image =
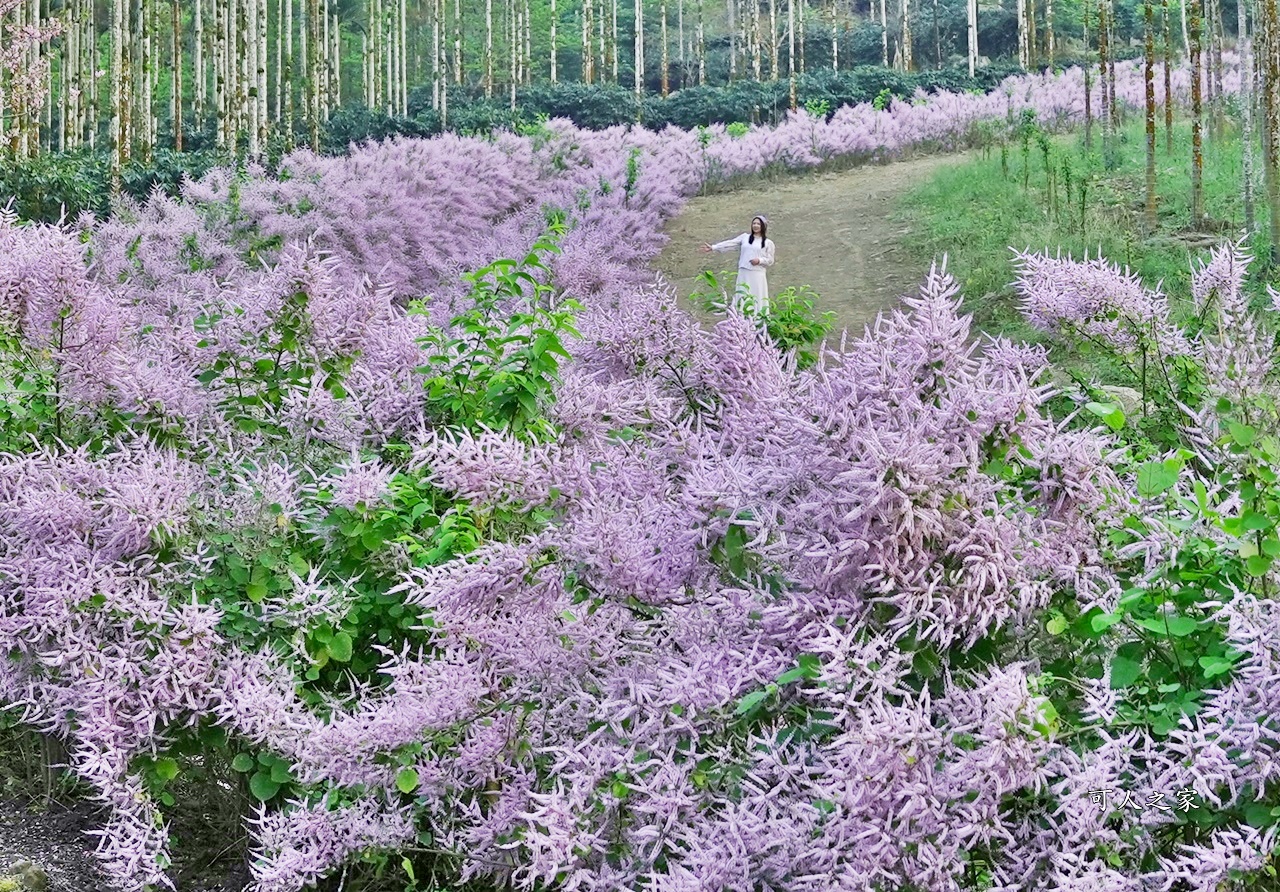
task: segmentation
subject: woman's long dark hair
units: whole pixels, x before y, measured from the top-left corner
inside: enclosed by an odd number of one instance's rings
[[[753,223],[757,220],[759,220],[761,225],[761,230],[760,234],[762,239],[762,247],[767,241],[767,223],[764,218],[757,216],[752,218]],[[754,232],[749,230],[749,244],[754,244]]]

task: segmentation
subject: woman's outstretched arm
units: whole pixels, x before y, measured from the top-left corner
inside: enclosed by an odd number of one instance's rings
[[[741,242],[745,234],[740,234],[733,238],[712,244],[708,244],[703,246],[705,250],[721,252],[731,250],[740,246]]]

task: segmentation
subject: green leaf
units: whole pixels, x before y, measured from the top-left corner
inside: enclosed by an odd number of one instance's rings
[[[820,673],[820,662],[818,656],[811,654],[803,654],[798,661],[798,665],[786,671],[779,676],[774,684],[781,686],[802,679],[809,679],[816,678]]]
[[[738,702],[734,714],[739,716],[744,715],[756,708],[768,695],[768,691],[756,691],[743,696]]]
[[[1195,631],[1198,626],[1198,622],[1190,617],[1174,615],[1176,616],[1162,616],[1145,618],[1138,621],[1138,625],[1158,634],[1167,635],[1175,637],[1185,637]]]
[[[250,601],[256,604],[262,602],[266,596],[268,592],[267,586],[263,583],[259,582],[251,582],[246,587],[246,594]]]
[[[1065,617],[1059,614],[1050,618],[1046,624],[1046,629],[1050,635],[1058,636],[1064,633],[1068,627],[1068,623]],[[1094,617],[1095,630],[1097,630],[1096,625],[1098,617]]]
[[[1260,555],[1254,555],[1246,560],[1245,565],[1247,572],[1254,576],[1262,576],[1266,574],[1273,561],[1272,557]]]
[[[1243,447],[1248,447],[1254,442],[1256,435],[1256,431],[1253,427],[1235,422],[1228,422],[1228,430],[1231,438],[1234,442]]]
[[[236,772],[247,773],[251,771],[255,768],[256,763],[253,757],[245,753],[238,753],[232,761],[232,767]]]
[[[333,639],[328,643],[327,648],[330,657],[337,662],[348,662],[352,659],[353,643],[351,636],[346,631],[340,631],[334,635]]]
[[[1271,806],[1261,802],[1255,802],[1243,808],[1245,819],[1249,826],[1260,829],[1266,828],[1275,822]]]
[[[274,797],[282,785],[273,780],[268,773],[260,771],[252,776],[249,784],[252,795],[263,802],[268,801]]]
[[[1119,431],[1125,425],[1125,416],[1121,408],[1117,404],[1109,403],[1090,402],[1085,405],[1085,410],[1098,417],[1113,431]]]
[[[419,786],[419,774],[412,768],[404,767],[398,772],[395,781],[396,787],[402,794],[410,794]]]
[[[155,776],[166,782],[173,780],[179,774],[179,766],[177,761],[170,757],[162,757],[155,762],[154,767]]]
[[[1113,659],[1111,665],[1110,688],[1115,689],[1122,689],[1134,683],[1142,674],[1142,666],[1140,662],[1118,654]]]
[[[1091,620],[1091,626],[1094,632],[1102,632],[1123,620],[1123,614],[1117,613],[1104,613],[1093,616]]]
[[[1227,672],[1233,668],[1233,662],[1221,656],[1201,656],[1198,661],[1199,664],[1204,670],[1205,679],[1209,679]]]
[[[1257,531],[1271,528],[1274,524],[1272,520],[1265,515],[1254,511],[1246,511],[1242,520],[1242,528],[1247,531]]]
[[[1139,496],[1150,498],[1158,495],[1173,487],[1177,481],[1180,462],[1171,468],[1168,461],[1154,461],[1146,463],[1139,468],[1137,478]]]

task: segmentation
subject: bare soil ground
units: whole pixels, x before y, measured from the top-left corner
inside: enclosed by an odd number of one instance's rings
[[[28,804],[12,799],[0,800],[0,876],[5,875],[15,861],[28,861],[46,871],[49,892],[106,892],[108,887],[99,872],[93,853],[95,842],[86,832],[98,828],[101,817],[86,805],[68,806],[53,801],[42,811],[33,811]]]
[[[854,337],[883,310],[896,305],[902,295],[914,293],[929,265],[912,257],[903,245],[909,230],[893,218],[897,197],[944,166],[960,163],[970,156],[963,154],[923,157],[841,171],[803,175],[694,198],[664,229],[670,240],[652,266],[677,288],[681,298],[688,296],[702,270],[731,270],[736,264],[736,255],[700,253],[702,243],[722,240],[747,230],[752,216],[763,212],[769,219],[769,235],[776,243],[776,260],[768,275],[772,295],[789,286],[809,285],[819,296],[818,310],[835,312],[835,334],[848,326]]]

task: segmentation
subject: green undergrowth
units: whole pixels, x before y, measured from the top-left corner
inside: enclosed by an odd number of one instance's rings
[[[1086,148],[1083,131],[1056,137],[1045,135],[1030,116],[1014,123],[1003,142],[997,141],[974,160],[942,169],[904,197],[898,213],[910,231],[908,247],[922,262],[945,254],[978,330],[1036,343],[1044,339],[1022,319],[1014,287],[1014,248],[1059,252],[1077,258],[1101,255],[1138,273],[1150,287],[1160,283],[1177,314],[1185,313],[1192,263],[1207,256],[1212,244],[1242,236],[1245,224],[1242,194],[1242,146],[1238,121],[1227,115],[1222,139],[1214,141],[1206,126],[1204,182],[1206,218],[1199,226],[1191,226],[1191,123],[1175,121],[1173,151],[1167,152],[1162,118],[1157,130],[1158,227],[1147,234],[1143,218],[1145,187],[1145,136],[1141,116],[1131,115],[1106,150],[1100,127],[1094,126],[1092,145]],[[1253,265],[1250,288],[1261,295],[1268,275],[1260,262]],[[1265,257],[1269,247],[1264,231],[1249,240],[1256,257]],[[1255,161],[1255,195],[1262,198],[1261,157]],[[1053,359],[1071,366],[1081,361],[1056,349]],[[1265,208],[1259,203],[1257,226],[1266,229]]]

